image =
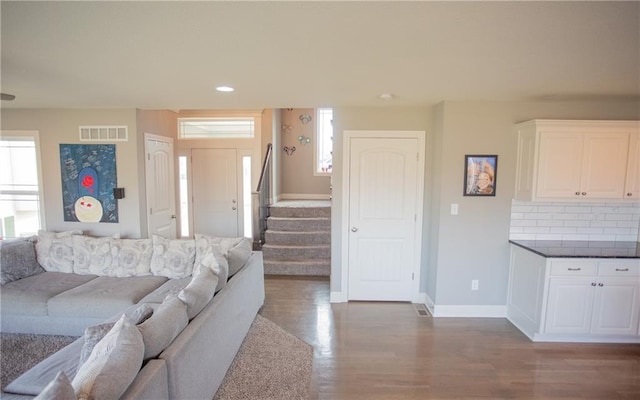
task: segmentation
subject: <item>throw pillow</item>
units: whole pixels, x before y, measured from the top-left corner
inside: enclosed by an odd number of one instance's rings
[[[38,262],[47,272],[61,272],[72,273],[74,261],[73,254],[73,243],[72,236],[77,235],[82,235],[82,231],[76,230],[56,233],[39,230],[38,233],[38,239],[36,243],[36,253]]]
[[[42,391],[34,400],[75,400],[76,397],[74,389],[66,374],[61,370],[56,376]]]
[[[113,399],[120,398],[135,378],[142,364],[144,351],[144,345],[141,334],[128,316],[123,315],[103,339],[98,342],[87,361],[80,367],[72,382],[76,394],[78,399]]]
[[[85,328],[84,335],[84,342],[80,354],[79,365],[84,364],[91,354],[96,345],[113,327],[116,323],[105,323]],[[148,304],[143,304],[132,311],[124,314],[130,317],[135,326],[148,319],[153,313],[153,308]]]
[[[218,277],[214,273],[212,268],[202,268],[198,273],[194,275],[190,283],[178,294],[178,298],[184,302],[187,306],[187,312],[189,320],[193,319],[211,300],[214,295],[218,281]]]
[[[229,278],[236,274],[246,263],[250,257],[252,253],[252,243],[250,239],[246,238],[242,238],[225,251],[223,253],[227,257],[229,264]]]
[[[239,237],[234,238],[216,237],[200,234],[195,234],[196,248],[196,264],[201,263],[202,259],[206,253],[208,247],[212,246],[218,249],[227,260],[229,267],[229,278],[235,274],[246,262],[251,255],[252,251],[251,241],[247,238]]]
[[[164,276],[173,279],[177,279],[190,276],[192,273],[196,254],[195,241],[187,239],[182,240],[172,239],[167,239],[157,235],[153,235],[153,250],[150,269],[152,274],[158,276]]]
[[[196,262],[194,269],[194,275],[198,273],[203,269],[209,268],[213,271],[214,275],[218,277],[218,282],[215,291],[216,293],[224,287],[228,281],[229,271],[229,265],[227,259],[222,254],[219,249],[219,246],[211,245],[213,246],[207,246],[202,252],[199,262]]]
[[[152,239],[121,239],[112,241],[112,248],[116,248],[117,258],[117,265],[118,271],[126,276],[143,276],[151,274],[151,261],[153,250],[153,244]]]
[[[0,284],[4,284],[43,272],[45,271],[37,262],[34,242],[35,238],[20,238],[22,239],[0,240]]]
[[[178,335],[188,325],[187,305],[175,296],[168,296],[158,308],[154,312],[152,316],[144,322],[137,326],[140,332],[144,343],[144,360],[157,357]]]
[[[99,238],[81,235],[72,236],[73,250],[73,260],[74,258],[73,272],[77,274],[88,275],[109,276],[108,272],[112,265],[115,257],[113,255],[111,249],[111,237],[103,237]]]

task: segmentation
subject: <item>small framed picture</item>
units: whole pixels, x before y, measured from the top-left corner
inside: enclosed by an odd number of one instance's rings
[[[498,155],[465,155],[465,168],[463,196],[495,196],[496,191]]]

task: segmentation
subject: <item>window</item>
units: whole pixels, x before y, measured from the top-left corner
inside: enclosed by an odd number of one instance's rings
[[[0,138],[0,238],[22,237],[35,235],[42,225],[40,184],[39,161],[39,149],[38,132],[3,132]]]
[[[212,139],[216,138],[223,139],[249,139],[254,137],[255,131],[255,121],[254,117],[209,117],[205,118],[178,118],[178,134],[180,139]]]
[[[314,175],[326,175],[331,174],[332,170],[333,138],[333,111],[329,108],[319,108],[317,111],[316,122],[317,120],[315,147],[315,168]]]
[[[179,191],[180,213],[180,237],[190,237],[189,211],[188,181],[187,161],[188,161],[186,156],[179,156]]]

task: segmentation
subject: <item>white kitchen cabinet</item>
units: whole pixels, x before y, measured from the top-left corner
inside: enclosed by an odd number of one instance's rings
[[[518,154],[516,190],[516,199],[523,200],[555,201],[622,200],[625,196],[625,182],[634,179],[627,174],[630,135],[638,133],[640,125],[637,121],[577,121],[555,120],[533,120],[518,125]]]
[[[627,171],[624,194],[624,198],[630,200],[640,200],[640,132],[635,132],[630,135],[629,148],[629,153],[627,167]]]
[[[512,246],[507,312],[507,318],[533,341],[602,342],[623,342],[640,343],[639,321],[640,317],[640,259],[546,258],[517,246]]]

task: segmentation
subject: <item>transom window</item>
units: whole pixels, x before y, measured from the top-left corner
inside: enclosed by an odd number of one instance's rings
[[[178,134],[181,139],[212,139],[216,138],[223,139],[249,139],[254,137],[255,133],[255,121],[254,117],[208,117],[204,118],[178,118]]]

